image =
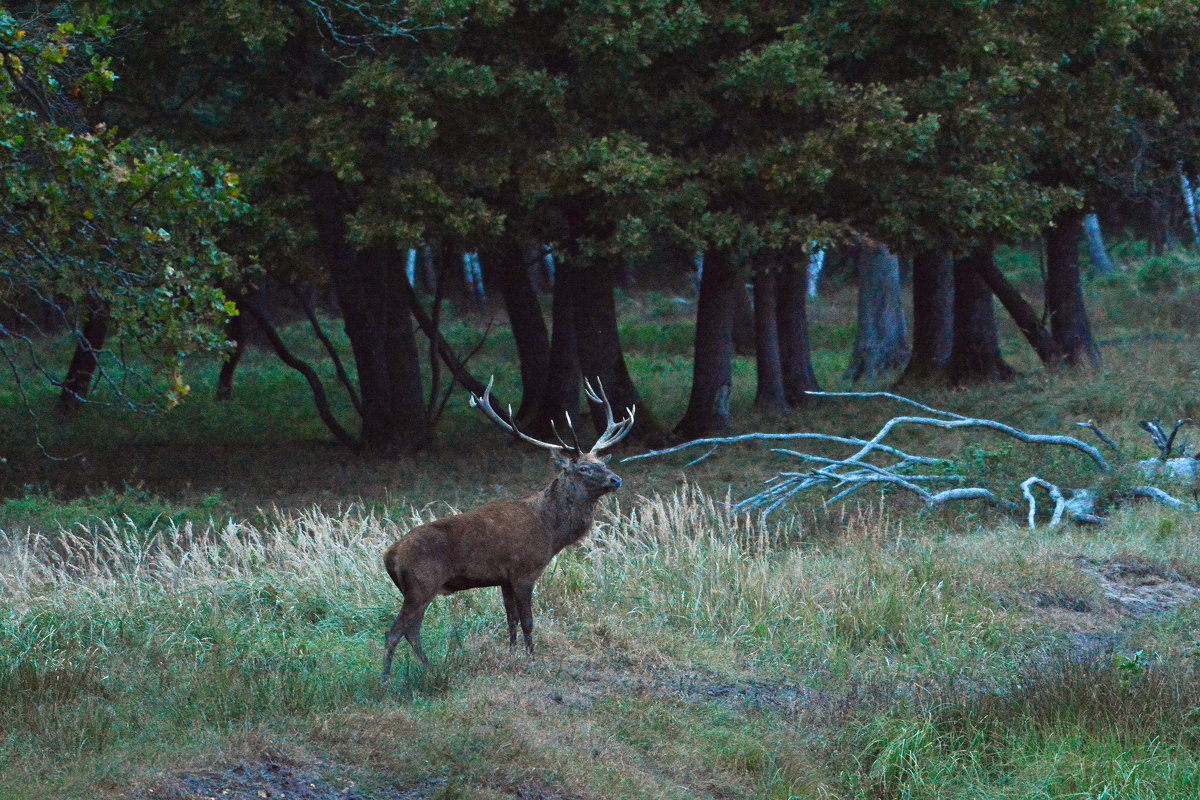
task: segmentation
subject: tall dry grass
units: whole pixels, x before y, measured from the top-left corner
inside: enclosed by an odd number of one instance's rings
[[[417,778],[447,762],[467,787],[528,774],[555,774],[586,796],[680,796],[728,780],[731,796],[1019,796],[983,790],[1000,778],[1027,788],[1054,753],[1080,761],[1057,785],[1099,789],[1116,774],[1101,762],[1114,758],[1127,769],[1171,762],[1175,778],[1143,784],[1172,797],[1193,779],[1200,756],[1185,713],[1144,713],[1160,702],[1198,703],[1188,637],[1199,639],[1194,609],[1132,622],[1114,611],[1079,564],[1124,560],[1200,579],[1200,527],[1190,515],[1131,509],[1101,533],[1077,529],[1029,531],[1011,524],[972,530],[947,517],[901,518],[877,504],[829,517],[798,517],[776,527],[729,513],[729,502],[687,485],[671,494],[622,501],[606,510],[586,544],[562,553],[539,584],[535,601],[540,657],[507,653],[498,592],[466,592],[434,603],[425,630],[436,665],[424,671],[404,653],[396,682],[386,691],[376,685],[381,638],[400,601],[378,561],[388,542],[428,513],[391,516],[353,508],[285,514],[269,525],[169,526],[145,530],[118,521],[54,535],[0,533],[0,783],[5,797],[84,796],[99,778],[124,786],[157,770],[210,757],[251,732],[320,729],[323,740],[355,759]],[[388,718],[398,712],[420,736],[398,734],[366,749],[320,720]],[[526,742],[501,764],[493,760],[498,730]],[[1079,651],[1079,636],[1099,631],[1119,649]],[[1158,736],[1170,751],[1139,748],[1113,749],[1139,736]],[[664,774],[651,767],[668,744],[675,766]],[[553,717],[540,702],[548,687],[563,712]],[[444,755],[488,744],[477,757]],[[447,741],[431,733],[457,726],[461,732]],[[1135,648],[1150,654],[1128,669]],[[579,664],[594,670],[582,685]]]

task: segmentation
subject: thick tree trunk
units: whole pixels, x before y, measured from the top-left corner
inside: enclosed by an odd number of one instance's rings
[[[944,249],[932,249],[919,254],[913,258],[913,335],[912,354],[901,383],[920,383],[943,379],[950,355],[953,338],[953,312],[954,280],[953,261]]]
[[[1084,216],[1080,211],[1067,211],[1056,217],[1056,225],[1046,230],[1047,266],[1045,285],[1046,304],[1049,313],[1051,334],[1069,366],[1099,366],[1100,354],[1092,335],[1083,297],[1078,259],[1078,243]]]
[[[351,254],[347,262],[334,268],[334,283],[346,330],[355,358],[362,408],[361,441],[366,450],[381,453],[418,450],[430,442],[420,368],[420,356],[415,337],[412,317],[406,293],[412,291],[405,278],[399,252],[385,244]]]
[[[99,354],[103,349],[108,333],[110,315],[107,303],[99,300],[89,300],[87,315],[80,330],[75,350],[62,383],[59,399],[59,408],[65,411],[73,410],[85,402],[91,387],[95,372],[99,365]]]
[[[550,362],[550,338],[523,253],[524,249],[517,244],[506,242],[487,254],[487,260],[496,278],[509,319],[517,350],[522,384],[522,399],[516,415],[521,420],[540,404],[545,394]]]
[[[975,265],[977,272],[1013,319],[1019,330],[1033,348],[1041,361],[1047,368],[1054,369],[1064,362],[1064,354],[1050,332],[1043,323],[1036,310],[1026,301],[1017,288],[1006,279],[996,266],[993,258],[977,259]]]
[[[736,271],[725,253],[707,252],[699,292],[695,331],[692,386],[687,409],[683,418],[674,430],[674,434],[686,438],[696,438],[724,431],[729,425],[729,403],[732,387],[732,368],[733,340],[736,294],[745,291]]]
[[[543,393],[538,402],[520,415],[520,423],[528,428],[535,437],[545,439],[552,435],[551,423],[563,424],[566,412],[577,417],[581,384],[575,316],[575,303],[580,289],[575,270],[563,267],[555,270],[553,282],[552,311],[552,336],[548,353],[547,372]]]
[[[958,384],[973,382],[1007,380],[1015,376],[1015,371],[1003,361],[1000,354],[995,322],[992,292],[982,278],[978,266],[981,260],[990,261],[993,257],[992,245],[986,245],[954,264],[953,338],[948,373],[951,383]]]
[[[426,414],[418,350],[409,299],[412,289],[406,278],[404,258],[398,249],[388,244],[376,245],[362,251],[355,251],[347,244],[345,216],[350,209],[335,180],[327,176],[310,181],[309,194],[319,241],[326,260],[355,362],[361,403],[361,444],[366,450],[378,453],[418,450],[428,445],[431,437]]]
[[[734,309],[732,334],[733,350],[737,355],[748,356],[755,353],[755,340],[754,314],[751,291],[743,284],[739,283],[731,295]]]
[[[770,415],[786,413],[788,407],[783,381],[777,308],[777,264],[763,263],[759,271],[755,273],[753,281],[755,324],[756,386],[755,408]]]
[[[812,364],[806,312],[806,267],[785,264],[778,274],[776,282],[776,312],[779,336],[780,356],[785,394],[788,405],[798,407],[808,404],[812,400],[805,392],[819,390]],[[806,263],[802,258],[797,264]]]
[[[575,329],[580,372],[584,378],[594,383],[599,378],[614,410],[637,406],[637,421],[630,436],[643,439],[658,434],[656,422],[648,406],[639,396],[629,374],[619,340],[614,293],[614,273],[608,265],[589,264],[582,268],[577,264],[560,264],[559,272],[568,269],[576,271],[578,289],[575,295],[574,311]],[[603,410],[595,404],[589,404],[596,431],[603,432],[606,422]]]
[[[1103,238],[1099,219],[1097,213],[1088,213],[1084,219],[1084,228],[1089,256],[1093,266],[1094,273],[1099,276],[1107,276],[1115,274],[1115,269],[1108,255]]]
[[[860,281],[858,307],[858,329],[846,378],[852,381],[875,380],[887,372],[905,366],[911,354],[902,300],[899,260],[885,245],[874,249],[860,248],[856,255],[857,269]]]

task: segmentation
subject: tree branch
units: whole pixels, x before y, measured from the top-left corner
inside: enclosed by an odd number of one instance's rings
[[[360,444],[338,423],[329,405],[327,396],[320,378],[308,364],[291,353],[267,318],[261,306],[261,301],[256,297],[248,300],[246,308],[259,324],[277,356],[288,366],[301,373],[309,384],[319,416],[338,441],[357,450]]]

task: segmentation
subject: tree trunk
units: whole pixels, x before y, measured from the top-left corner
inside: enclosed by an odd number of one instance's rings
[[[993,257],[993,248],[990,244],[981,247],[969,256],[954,263],[953,335],[951,353],[948,365],[948,374],[952,384],[1012,379],[1016,372],[1003,361],[1000,354],[995,322],[992,292],[982,278],[977,265],[982,260],[990,261]]]
[[[874,249],[860,248],[856,254],[857,268],[860,281],[858,307],[858,329],[846,378],[852,381],[875,380],[890,370],[905,367],[911,353],[902,301],[899,260],[885,245]]]
[[[695,331],[692,386],[687,409],[683,418],[674,430],[675,435],[687,438],[696,438],[724,431],[729,425],[729,403],[732,386],[733,337],[736,293],[746,291],[726,254],[709,251],[706,255],[699,291]]]
[[[918,254],[913,260],[913,335],[912,354],[901,383],[922,383],[944,378],[953,342],[953,318],[954,274],[953,261],[944,249],[933,249]]]
[[[812,400],[805,392],[820,390],[812,366],[806,311],[805,267],[785,263],[776,278],[776,312],[779,336],[780,356],[785,396],[788,404],[793,407],[804,406]],[[796,263],[805,264],[803,258]]]
[[[751,293],[744,284],[739,283],[735,288],[731,296],[734,311],[732,333],[733,350],[737,355],[748,356],[755,352],[755,334],[754,313]]]
[[[786,396],[784,391],[777,309],[777,264],[763,263],[759,271],[755,273],[753,282],[754,306],[756,370],[756,389],[755,408],[769,414],[783,414],[788,408]]]
[[[575,293],[574,312],[575,329],[580,371],[583,377],[593,383],[600,380],[614,410],[637,407],[637,421],[630,435],[640,439],[658,434],[656,422],[647,405],[639,396],[628,371],[619,340],[614,293],[614,273],[608,265],[589,264],[585,266],[568,263],[559,265],[559,274],[565,269],[575,271],[578,289]],[[594,424],[598,432],[604,431],[606,419],[603,410],[595,404],[590,404]]]
[[[815,299],[818,295],[818,285],[821,274],[824,268],[826,253],[823,248],[809,254],[808,261],[807,294],[809,299]]]
[[[1181,192],[1184,202],[1185,214],[1192,232],[1195,246],[1200,251],[1200,220],[1198,216],[1195,199],[1188,177],[1184,172],[1181,164],[1177,164],[1177,172],[1181,185]]]
[[[568,267],[560,267],[554,272],[552,303],[552,336],[548,353],[546,381],[541,398],[520,417],[521,424],[526,426],[535,437],[545,439],[552,435],[551,422],[562,424],[566,413],[577,415],[581,384],[575,316],[575,302],[580,288],[576,271]]]
[[[1089,255],[1093,268],[1094,273],[1099,276],[1107,276],[1115,274],[1115,269],[1108,255],[1102,235],[1099,219],[1097,213],[1088,213],[1084,219],[1084,227]]]
[[[103,349],[108,333],[110,314],[107,303],[97,299],[89,299],[87,314],[78,336],[77,344],[62,384],[59,399],[59,408],[65,411],[73,410],[84,403],[90,390],[95,372],[99,364],[99,354]]]
[[[431,437],[426,414],[418,350],[408,295],[413,291],[407,280],[402,252],[390,244],[375,245],[357,252],[347,244],[345,216],[350,209],[336,181],[327,175],[310,181],[309,195],[319,242],[327,263],[356,366],[361,404],[361,444],[366,450],[382,454],[420,449],[428,445]]]
[[[353,253],[346,263],[334,267],[334,285],[355,360],[362,406],[361,441],[366,450],[383,454],[395,451],[412,451],[428,446],[430,439],[420,369],[420,356],[415,337],[412,317],[406,293],[412,291],[405,278],[399,252],[387,245],[377,245],[365,251]]]
[[[516,414],[521,420],[538,406],[545,396],[550,360],[550,338],[521,246],[506,241],[487,255],[487,262],[495,274],[513,333],[519,361],[522,385],[522,399]]]
[[[1019,330],[1033,348],[1045,367],[1053,369],[1061,365],[1064,360],[1064,355],[1060,347],[1035,310],[1020,293],[1000,272],[991,258],[976,260],[975,265],[977,272],[1013,319]]]
[[[240,312],[243,304],[239,302],[239,313],[229,319],[226,331],[226,339],[234,343],[234,349],[226,356],[218,376],[215,398],[218,402],[228,402],[232,396],[232,386],[234,373],[244,354],[246,347],[246,316]]]
[[[1045,293],[1051,333],[1069,366],[1089,365],[1094,367],[1100,365],[1100,353],[1092,335],[1083,297],[1078,259],[1078,243],[1084,216],[1080,211],[1066,211],[1057,216],[1056,225],[1046,230],[1047,264]]]

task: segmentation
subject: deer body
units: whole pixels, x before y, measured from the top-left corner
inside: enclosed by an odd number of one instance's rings
[[[627,420],[618,425],[612,422],[591,451],[584,453],[580,448],[536,442],[490,414],[498,423],[522,438],[554,450],[554,461],[561,471],[548,487],[522,499],[493,502],[471,511],[419,526],[391,545],[383,556],[387,572],[405,599],[387,635],[381,681],[388,677],[395,648],[402,638],[408,641],[421,663],[428,663],[420,644],[420,629],[426,609],[438,595],[498,585],[504,600],[510,645],[515,645],[518,622],[528,651],[532,654],[532,593],[534,584],[554,556],[564,548],[583,539],[592,527],[595,504],[602,496],[619,488],[622,481],[606,467],[607,458],[596,454],[625,436],[632,424],[632,410]],[[473,397],[474,404],[487,406],[487,391],[482,400]]]

